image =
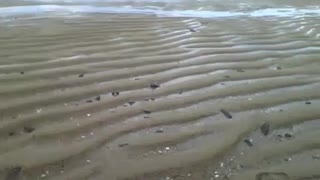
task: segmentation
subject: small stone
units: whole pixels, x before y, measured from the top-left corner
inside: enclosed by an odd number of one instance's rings
[[[41,113],[42,111],[42,109],[40,108],[36,110],[37,113]]]
[[[281,70],[282,68],[279,66],[276,67],[277,70]]]
[[[253,145],[253,141],[250,139],[245,139],[244,141],[248,146],[252,147]]]
[[[132,105],[136,103],[133,101],[128,102],[129,105]]]
[[[307,105],[313,104],[312,103],[308,101],[304,103],[306,104]]]
[[[232,119],[232,115],[230,113],[223,109],[220,110],[221,112],[226,118],[231,119]]]
[[[230,76],[226,75],[228,76],[223,76],[226,78],[230,78]]]
[[[15,132],[9,132],[8,135],[10,136],[14,136],[15,134]]]
[[[20,166],[16,166],[18,167],[15,167],[8,169],[8,171],[6,175],[5,180],[19,180],[21,175],[22,169],[22,167]]]
[[[81,74],[77,76],[80,77],[80,78],[85,76],[83,75],[85,74]]]
[[[46,174],[41,174],[41,178],[43,178],[47,176]]]
[[[192,174],[188,173],[187,176],[190,177],[191,175]]]
[[[94,101],[90,100],[86,100],[87,103],[92,103]]]
[[[165,150],[168,151],[170,150],[170,147],[165,147]]]
[[[101,100],[101,96],[99,96],[95,97],[96,102],[97,101],[100,101]]]
[[[180,91],[179,94],[182,94],[183,92],[184,91]]]
[[[283,112],[283,110],[281,109],[278,111]]]
[[[317,155],[313,155],[312,158],[318,160],[320,160],[320,155],[318,153]]]
[[[192,28],[189,28],[189,31],[192,32],[196,32],[196,30]]]
[[[20,74],[24,74],[23,70],[21,73],[20,71]]]
[[[87,116],[90,117],[92,115],[88,113]]]
[[[160,86],[160,85],[153,83],[151,85],[150,83],[150,88],[153,89],[159,88]]]
[[[235,71],[240,72],[246,72],[242,69],[238,69]]]
[[[154,132],[156,133],[161,133],[165,132],[161,129],[159,129]]]
[[[261,128],[260,129],[263,135],[266,136],[269,134],[270,130],[270,124],[266,122],[261,126]]]
[[[124,144],[120,144],[117,146],[122,147],[120,148],[130,145],[127,143],[122,143]]]
[[[255,180],[290,180],[290,178],[286,173],[280,172],[275,172],[277,173],[271,172],[260,172],[262,173],[258,173],[256,176]]]
[[[146,114],[151,114],[151,111],[145,110],[142,111]]]
[[[112,92],[112,96],[118,96],[119,94],[119,92]]]
[[[90,135],[94,135],[93,131],[92,133],[91,131]]]
[[[286,133],[285,132],[284,137],[288,138],[292,138],[294,136],[292,134]]]
[[[216,178],[219,178],[219,175],[217,174],[213,176]]]
[[[29,126],[25,126],[23,130],[24,130],[25,133],[31,133],[36,129],[34,128]]]
[[[82,135],[84,136],[81,136],[82,139],[86,138],[86,136]]]
[[[291,161],[291,158],[284,158],[285,161]]]
[[[86,160],[87,163],[90,163],[92,161],[90,160]]]

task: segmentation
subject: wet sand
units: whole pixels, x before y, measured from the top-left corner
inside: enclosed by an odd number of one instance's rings
[[[256,18],[252,17],[207,19],[195,18],[161,18],[150,15],[98,14],[74,18],[26,18],[1,24],[0,33],[1,42],[0,47],[0,180],[34,180],[38,179],[61,180],[208,180],[230,179],[234,180],[297,179],[316,179],[320,177],[320,108],[320,65],[319,18],[315,17],[274,17]]]

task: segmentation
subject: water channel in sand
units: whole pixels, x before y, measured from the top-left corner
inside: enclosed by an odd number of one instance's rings
[[[296,0],[223,0],[113,0],[0,0],[0,180],[193,180],[288,180],[319,179],[320,175],[320,45],[320,2],[315,0],[300,1]]]

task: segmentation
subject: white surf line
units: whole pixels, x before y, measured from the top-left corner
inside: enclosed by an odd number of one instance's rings
[[[103,7],[84,5],[31,5],[29,6],[23,6],[1,7],[0,10],[0,17],[9,17],[23,15],[35,15],[52,13],[55,14],[61,14],[67,13],[66,15],[82,13],[104,13],[137,14],[150,14],[165,17],[189,17],[210,18],[233,17],[245,16],[254,17],[261,17],[272,16],[281,17],[304,16],[320,16],[320,9],[314,8],[305,9],[287,8],[270,8],[248,12],[217,11],[211,11],[189,10],[164,10],[150,9],[144,8],[144,9],[129,7]]]

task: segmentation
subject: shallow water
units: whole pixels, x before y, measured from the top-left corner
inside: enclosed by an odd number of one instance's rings
[[[0,1],[0,118],[0,180],[35,180],[39,179],[60,180],[177,180],[259,180],[272,179],[285,180],[316,179],[320,177],[320,130],[320,60],[320,29],[317,1],[223,1],[193,1],[189,0],[117,1],[57,1],[31,1]]]

